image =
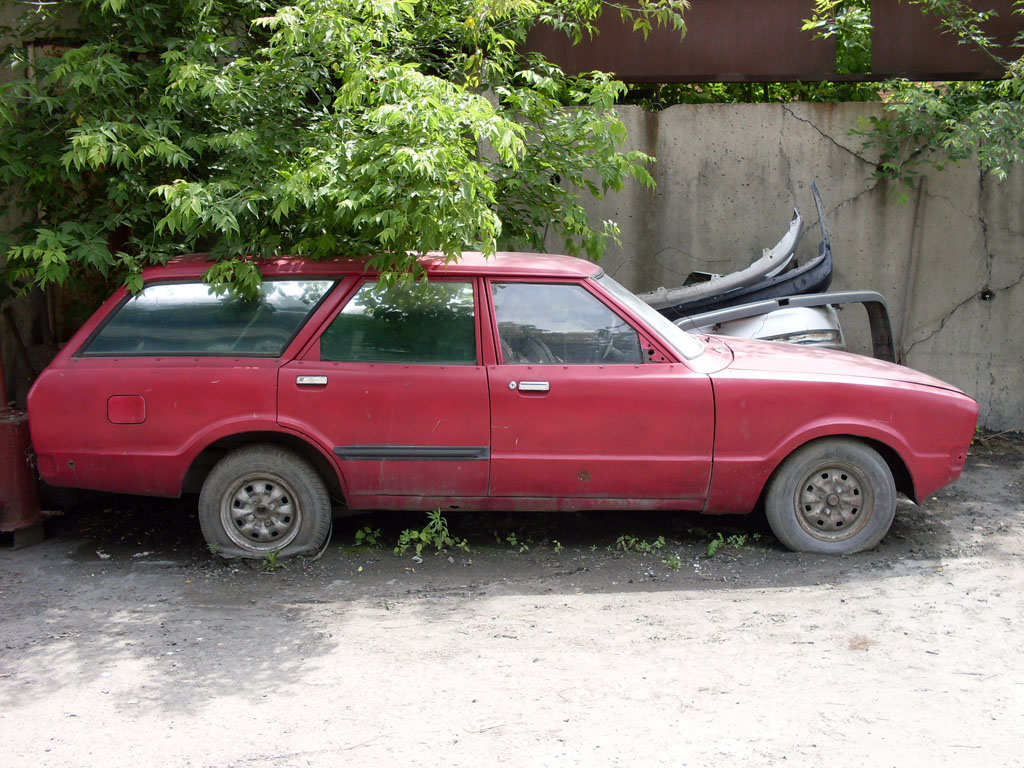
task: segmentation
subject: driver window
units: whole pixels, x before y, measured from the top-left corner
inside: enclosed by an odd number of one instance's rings
[[[566,284],[491,283],[503,362],[515,364],[638,364],[644,362],[638,334],[614,312],[581,286]]]

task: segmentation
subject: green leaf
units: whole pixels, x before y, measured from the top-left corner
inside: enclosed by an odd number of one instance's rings
[[[566,250],[598,256],[617,233],[613,224],[589,219],[580,199],[618,189],[628,180],[652,185],[645,155],[620,151],[627,135],[613,108],[625,87],[599,72],[570,76],[537,55],[521,55],[527,31],[540,23],[578,40],[591,35],[603,5],[595,0],[510,0],[494,3],[441,0],[427,6],[408,0],[298,0],[287,5],[257,0],[206,0],[189,4],[128,0],[68,0],[68,15],[22,13],[11,28],[12,79],[0,86],[0,177],[26,221],[5,231],[19,280],[43,284],[108,274],[138,287],[142,267],[183,252],[208,250],[216,261],[206,276],[219,289],[250,296],[260,277],[250,257],[300,252],[312,258],[356,256],[385,272],[402,275],[415,268],[415,254],[434,249],[453,259],[465,248],[493,252],[500,246],[544,247],[546,232],[562,240]],[[626,14],[644,32],[659,25],[683,31],[684,0],[642,0]],[[40,39],[76,40],[77,46],[34,57],[30,78],[22,42]],[[123,250],[111,255],[107,239]]]

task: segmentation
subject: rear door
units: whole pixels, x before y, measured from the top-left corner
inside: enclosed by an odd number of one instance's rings
[[[487,368],[491,407],[491,495],[499,497],[674,499],[683,507],[700,507],[706,496],[710,476],[714,421],[713,399],[709,378],[677,363],[651,362],[633,322],[584,283],[497,281],[489,282],[500,364]]]
[[[489,434],[489,409],[486,372],[479,359],[480,330],[476,308],[477,281],[470,279],[385,287],[370,279],[360,282],[304,353],[279,371],[278,423],[308,434],[331,450],[340,464],[350,505],[388,506],[387,497],[407,496],[448,497],[485,496],[488,482]]]

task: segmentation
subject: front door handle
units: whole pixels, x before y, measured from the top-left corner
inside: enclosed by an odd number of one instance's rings
[[[520,381],[518,384],[519,391],[524,392],[548,392],[550,389],[550,384],[546,381]]]
[[[316,376],[304,375],[302,376],[297,376],[295,381],[297,386],[325,386],[328,382],[328,376]]]

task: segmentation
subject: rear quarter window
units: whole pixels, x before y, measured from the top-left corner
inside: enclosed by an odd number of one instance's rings
[[[218,356],[216,355],[278,357],[334,285],[331,280],[266,280],[261,285],[257,299],[247,300],[228,294],[218,295],[207,285],[199,282],[151,285],[119,306],[108,320],[85,344],[79,354],[85,356]]]

